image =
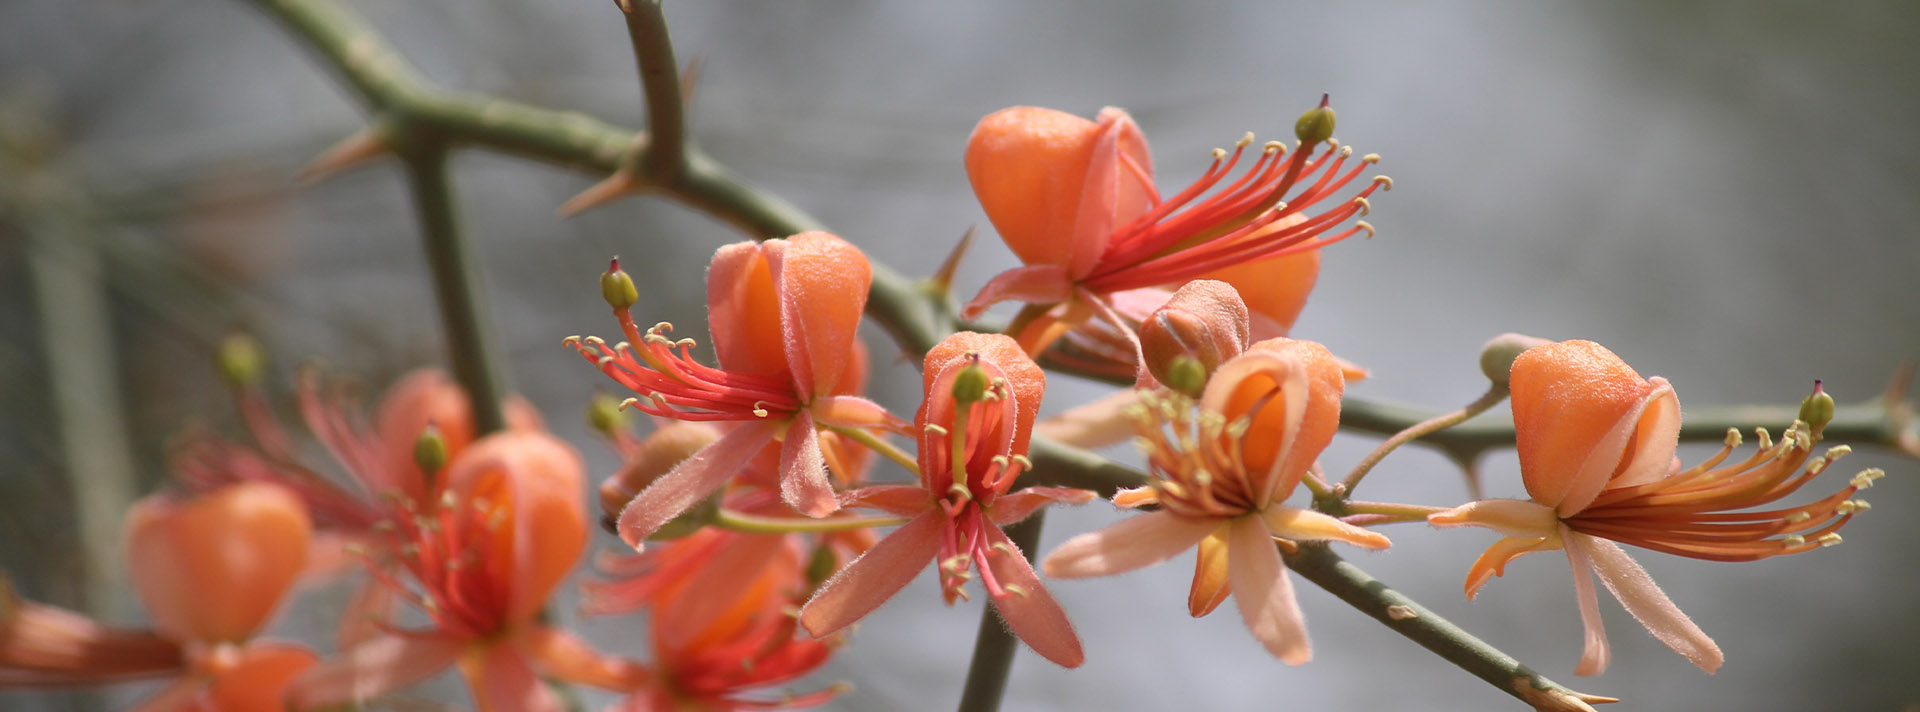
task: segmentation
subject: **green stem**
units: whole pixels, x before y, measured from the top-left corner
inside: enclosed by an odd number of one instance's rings
[[[1592,709],[1584,705],[1608,699],[1572,691],[1534,672],[1515,659],[1434,613],[1338,556],[1323,544],[1302,544],[1296,553],[1285,556],[1288,568],[1391,629],[1507,693],[1535,705],[1543,696],[1557,699],[1568,709]]]
[[[457,381],[467,390],[477,433],[501,431],[506,426],[501,406],[502,392],[497,379],[483,313],[478,267],[467,249],[460,228],[447,168],[447,156],[444,145],[432,140],[407,140],[402,152],[445,331],[449,358]]]
[[[1000,617],[996,607],[989,603],[983,612],[974,650],[958,708],[958,712],[994,712],[999,709],[1018,643],[1007,625]],[[1036,550],[1044,518],[1044,511],[1038,511],[1024,520],[1004,528],[1008,538],[1023,554]]]
[[[678,77],[678,69],[660,0],[624,0],[626,7],[624,15],[632,42],[647,111],[650,136],[649,150],[631,152],[636,159],[630,169],[663,184],[673,184],[685,166],[686,142],[682,92]]]
[[[724,508],[718,510],[712,524],[721,528],[745,533],[762,534],[823,533],[857,530],[869,528],[898,526],[908,523],[908,519],[895,517],[883,518],[833,517],[819,519],[788,517],[774,517],[748,514]]]
[[[921,473],[915,458],[899,448],[864,429],[838,426],[827,426],[826,430],[833,432],[856,442],[894,462],[917,476]]]
[[[1402,445],[1415,439],[1432,434],[1456,425],[1484,412],[1508,397],[1508,388],[1503,384],[1494,384],[1483,395],[1461,409],[1433,417],[1410,426],[1394,434],[1360,461],[1340,485],[1339,497],[1348,497],[1366,475],[1389,454]],[[1316,492],[1316,497],[1323,496]]]

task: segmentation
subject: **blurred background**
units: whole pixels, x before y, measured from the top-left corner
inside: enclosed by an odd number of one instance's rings
[[[1151,140],[1163,188],[1183,186],[1244,131],[1290,140],[1292,119],[1330,91],[1344,142],[1380,155],[1396,189],[1373,200],[1378,237],[1334,247],[1297,332],[1374,371],[1351,395],[1453,409],[1481,392],[1477,347],[1500,331],[1602,341],[1645,374],[1670,377],[1685,405],[1796,404],[1817,377],[1844,403],[1876,396],[1901,361],[1920,356],[1920,138],[1920,9],[1900,3],[1715,2],[1258,4],[1221,2],[921,3],[702,0],[668,5],[676,51],[703,66],[689,116],[695,140],[749,182],[788,198],[899,271],[925,276],[970,225],[987,230],[956,281],[963,297],[1014,260],[992,237],[960,167],[962,144],[978,117],[1011,104],[1039,104],[1090,116],[1105,104],[1129,108]],[[434,306],[400,171],[388,163],[309,187],[290,178],[307,159],[363,124],[361,109],[295,39],[240,0],[9,0],[0,6],[0,561],[24,594],[130,623],[140,614],[114,575],[89,576],[87,561],[117,561],[117,524],[74,514],[148,492],[162,480],[167,439],[191,422],[238,432],[232,406],[211,365],[211,346],[235,328],[257,333],[275,357],[272,381],[284,396],[294,366],[316,360],[377,390],[409,368],[442,360]],[[1627,698],[1621,709],[1919,710],[1920,608],[1914,605],[1920,465],[1866,446],[1839,469],[1888,468],[1841,547],[1749,564],[1717,564],[1646,553],[1637,558],[1728,654],[1721,673],[1709,677],[1660,645],[1603,595],[1615,663],[1600,679],[1574,680],[1581,631],[1563,557],[1527,557],[1470,604],[1459,593],[1466,568],[1494,535],[1398,526],[1390,554],[1349,554],[1361,566],[1549,676],[1582,690]],[[1053,584],[1090,650],[1085,668],[1065,672],[1028,653],[1018,657],[1006,709],[1515,709],[1516,703],[1308,585],[1299,586],[1317,654],[1295,669],[1269,659],[1229,609],[1195,622],[1183,610],[1191,557],[1124,577]],[[712,248],[742,236],[679,205],[636,198],[562,222],[553,208],[595,178],[470,151],[454,161],[463,215],[478,248],[509,379],[606,475],[614,457],[587,436],[578,413],[606,381],[558,344],[569,334],[614,332],[594,280],[616,252],[643,288],[641,319],[703,324],[701,273]],[[352,3],[433,81],[638,126],[644,123],[628,39],[610,1],[364,0]],[[833,710],[941,709],[956,702],[980,610],[944,608],[926,575],[870,619],[819,681],[850,680],[857,689]],[[1457,468],[1417,448],[1392,457],[1369,478],[1367,497],[1448,506],[1466,498]],[[918,381],[875,330],[876,397],[907,413]],[[0,708],[39,710],[113,708],[136,697],[0,692]],[[1050,517],[1041,550],[1115,520],[1111,506],[1098,503]],[[1490,495],[1521,494],[1510,451],[1485,463]],[[1322,462],[1342,473],[1377,441],[1344,435]],[[1062,376],[1048,395],[1052,411],[1107,391]],[[637,654],[645,647],[632,628],[595,626],[600,644]],[[280,625],[286,635],[326,630],[324,615],[296,612]]]

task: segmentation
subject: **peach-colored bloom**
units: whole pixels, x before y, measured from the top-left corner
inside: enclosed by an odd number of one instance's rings
[[[1303,619],[1274,540],[1305,541],[1336,540],[1373,549],[1387,548],[1387,538],[1319,512],[1283,505],[1336,432],[1344,383],[1341,363],[1316,342],[1275,339],[1257,343],[1217,368],[1197,402],[1179,394],[1147,395],[1136,413],[1152,477],[1147,487],[1117,493],[1113,501],[1124,508],[1157,505],[1159,510],[1128,519],[1106,529],[1074,537],[1046,558],[1042,568],[1052,577],[1075,578],[1117,574],[1155,564],[1197,545],[1199,556],[1188,604],[1192,616],[1206,615],[1231,593],[1250,631],[1273,655],[1290,664],[1304,663],[1312,657]]]
[[[305,565],[312,525],[299,499],[278,485],[241,482],[189,499],[161,495],[142,500],[128,513],[126,534],[132,582],[155,624],[153,632],[107,628],[79,614],[14,598],[10,589],[0,599],[0,686],[92,685],[149,677],[179,677],[140,704],[149,712],[197,710],[245,712],[281,709],[280,699],[289,679],[315,663],[315,655],[298,645],[250,640],[277,608]]]
[[[604,660],[566,632],[541,624],[536,617],[553,589],[565,578],[587,542],[588,523],[580,498],[584,485],[581,461],[571,447],[545,433],[515,431],[492,434],[476,441],[445,467],[445,488],[440,499],[401,519],[387,533],[414,585],[376,570],[399,595],[421,607],[433,624],[428,630],[393,630],[355,646],[297,679],[288,697],[296,707],[307,708],[368,698],[426,678],[450,666],[459,666],[482,710],[558,710],[561,703],[535,673],[603,687],[621,688],[632,674],[622,663]]]
[[[1005,299],[1060,306],[1046,313],[1024,313],[1020,341],[1032,351],[1043,348],[1067,328],[1089,319],[1118,293],[1144,288],[1177,286],[1197,277],[1221,278],[1249,291],[1249,305],[1283,331],[1296,318],[1317,273],[1319,248],[1373,228],[1361,220],[1331,236],[1333,228],[1368,210],[1368,196],[1391,183],[1382,176],[1337,206],[1312,216],[1305,211],[1341,191],[1378,157],[1368,156],[1343,173],[1350,147],[1312,156],[1324,136],[1315,136],[1288,156],[1284,143],[1268,142],[1247,174],[1228,180],[1252,139],[1240,141],[1233,152],[1217,151],[1213,166],[1193,185],[1164,201],[1153,184],[1152,165],[1144,137],[1125,111],[1107,107],[1094,121],[1039,107],[1012,107],[984,117],[970,139],[965,163],[976,195],[1001,236],[1026,265],[997,276],[966,306],[969,317]]]
[[[597,338],[571,338],[567,342],[618,382],[639,394],[631,403],[652,415],[683,420],[735,422],[735,428],[644,490],[621,515],[620,535],[636,548],[659,527],[715,491],[770,442],[782,442],[780,486],[785,500],[810,516],[824,516],[838,508],[818,430],[826,427],[889,428],[901,425],[876,404],[843,391],[842,383],[857,366],[853,347],[871,279],[869,263],[856,247],[829,233],[808,232],[784,239],[738,243],[721,248],[712,261],[708,277],[709,323],[720,368],[706,366],[691,358],[692,339],[668,339],[672,327],[664,322],[641,333],[625,306],[614,309],[628,343],[612,346]],[[608,275],[621,275],[616,262]]]
[[[1877,470],[1863,473],[1838,492],[1804,506],[1762,511],[1737,511],[1775,502],[1802,487],[1848,450],[1839,446],[1816,458],[1811,453],[1825,423],[1794,422],[1776,444],[1760,429],[1758,451],[1747,461],[1721,466],[1741,439],[1731,430],[1722,452],[1684,471],[1675,457],[1681,412],[1672,386],[1663,378],[1644,379],[1609,350],[1590,341],[1570,341],[1530,348],[1513,362],[1510,379],[1517,445],[1523,480],[1531,500],[1483,500],[1429,516],[1433,526],[1481,526],[1505,534],[1471,566],[1465,587],[1468,598],[1514,559],[1527,553],[1564,549],[1571,564],[1586,638],[1577,674],[1598,675],[1608,664],[1609,650],[1592,582],[1594,575],[1651,634],[1707,672],[1716,671],[1724,658],[1720,650],[1614,541],[1709,561],[1744,561],[1802,552],[1840,542],[1836,531],[1866,505],[1848,497],[1878,476]]]
[[[1016,635],[1047,659],[1066,667],[1076,667],[1085,659],[1080,643],[1063,611],[1036,577],[1025,555],[1010,541],[1000,527],[1020,521],[1048,503],[1084,503],[1094,495],[1084,490],[1038,487],[1008,492],[1027,463],[1024,453],[1044,390],[1044,374],[1010,337],[964,332],[948,337],[927,354],[924,375],[925,399],[918,412],[920,485],[875,486],[844,493],[848,505],[877,509],[912,518],[824,584],[802,611],[799,621],[815,636],[831,635],[861,618],[893,596],[930,563],[938,565],[943,593],[949,604],[966,595],[962,586],[977,573],[990,599]]]

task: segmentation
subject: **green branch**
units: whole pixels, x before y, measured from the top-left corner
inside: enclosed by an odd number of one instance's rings
[[[482,434],[506,429],[501,403],[504,394],[492,356],[479,283],[480,270],[469,253],[459,223],[452,187],[447,171],[445,147],[432,139],[403,140],[401,151],[423,239],[455,378],[467,391],[476,431]]]

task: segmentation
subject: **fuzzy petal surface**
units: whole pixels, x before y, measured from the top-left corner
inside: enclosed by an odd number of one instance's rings
[[[1708,673],[1715,673],[1725,659],[1721,649],[1669,599],[1642,567],[1614,542],[1573,532],[1571,537],[1580,538],[1587,551],[1594,571],[1605,586],[1638,621],[1657,639]]]
[[[1311,650],[1302,614],[1280,555],[1263,523],[1252,517],[1237,518],[1229,527],[1229,579],[1233,597],[1249,630],[1275,657],[1290,665],[1299,665],[1311,660]]]
[[[934,510],[924,513],[880,540],[877,544],[828,580],[802,609],[799,618],[801,625],[816,639],[835,633],[870,613],[901,590],[921,571],[933,563],[946,522],[942,512]]]
[[[1008,589],[1008,595],[991,598],[992,602],[1015,635],[1046,659],[1067,668],[1076,668],[1085,661],[1081,643],[1063,610],[1035,574],[1024,553],[1019,550],[998,527],[986,527],[985,533],[993,552],[986,562],[1002,587]]]
[[[1162,562],[1194,546],[1222,525],[1220,520],[1184,517],[1162,510],[1130,517],[1101,530],[1075,536],[1050,553],[1043,562],[1043,569],[1048,576],[1056,578],[1081,578],[1119,574]]]
[[[774,440],[779,424],[762,420],[743,423],[680,464],[642,491],[621,513],[617,528],[622,539],[637,550],[643,549],[644,540],[665,524],[720,488],[728,479],[746,467],[763,447]]]

